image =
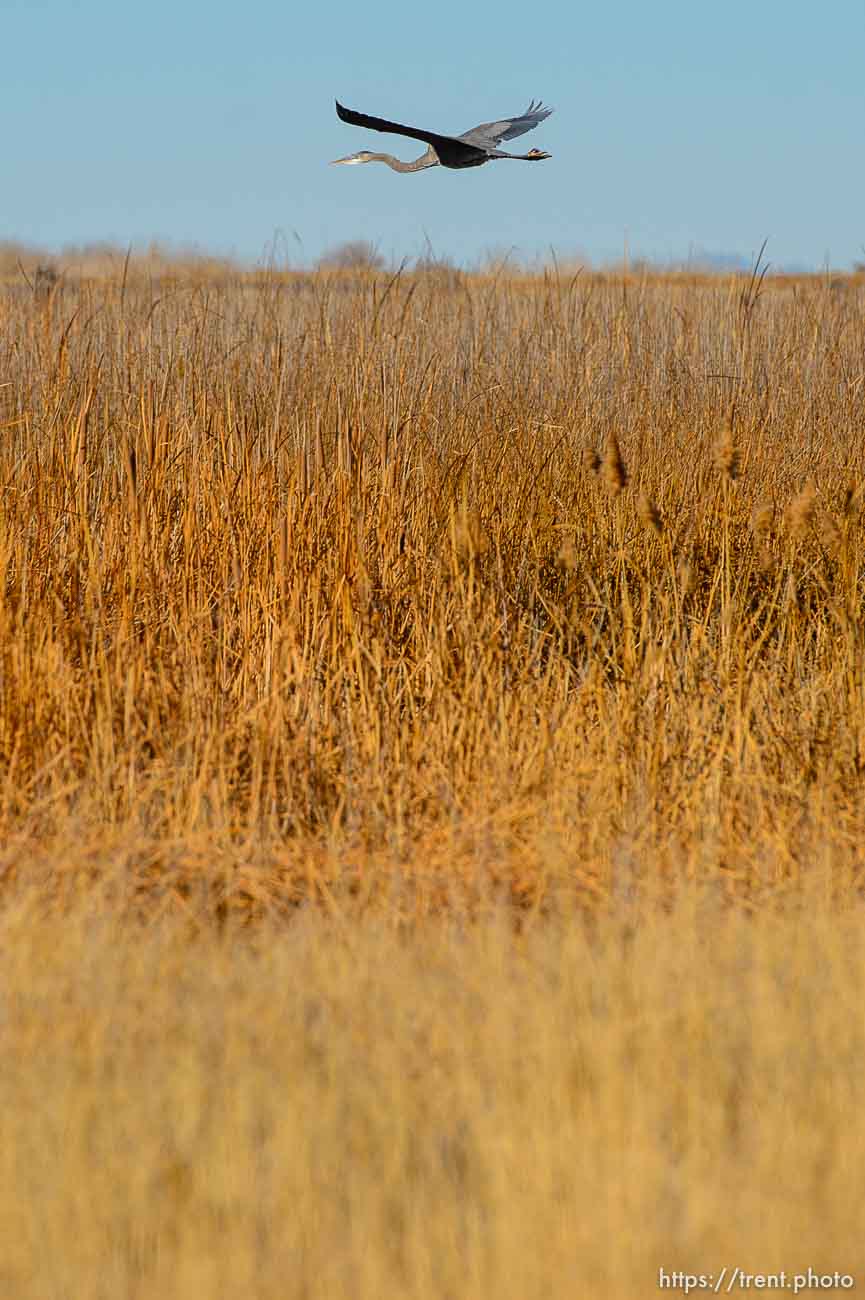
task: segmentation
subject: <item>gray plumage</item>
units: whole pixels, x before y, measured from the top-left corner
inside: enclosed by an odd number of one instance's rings
[[[373,117],[346,108],[336,101],[337,116],[344,122],[385,133],[396,134],[419,140],[429,145],[426,152],[408,164],[388,154],[363,151],[333,161],[347,164],[381,161],[397,172],[414,172],[438,165],[457,169],[478,166],[495,159],[541,160],[551,157],[548,153],[534,149],[522,155],[505,152],[498,147],[502,141],[513,139],[533,129],[549,116],[552,110],[544,107],[542,103],[531,101],[524,113],[513,117],[479,125],[459,136],[447,136]]]
[[[514,139],[533,129],[550,116],[553,110],[544,107],[541,102],[531,101],[523,114],[496,122],[482,124],[461,135],[458,138],[480,148],[495,149],[501,141]]]

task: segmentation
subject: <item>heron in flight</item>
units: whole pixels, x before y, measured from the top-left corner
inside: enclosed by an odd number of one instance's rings
[[[401,135],[424,142],[428,147],[424,154],[408,163],[388,154],[364,150],[332,161],[339,164],[357,164],[380,160],[398,173],[415,172],[439,165],[454,169],[479,166],[494,159],[513,159],[537,161],[549,158],[550,154],[534,148],[525,154],[509,153],[497,148],[502,141],[515,138],[533,129],[549,116],[552,110],[532,101],[524,113],[514,117],[480,125],[459,136],[448,136],[396,123],[350,110],[336,101],[337,116],[344,122],[382,132]]]

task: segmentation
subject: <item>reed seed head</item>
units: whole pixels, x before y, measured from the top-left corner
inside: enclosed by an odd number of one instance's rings
[[[761,547],[757,559],[757,564],[761,574],[767,577],[771,575],[775,567],[775,557],[769,545],[765,543]]]
[[[757,537],[762,537],[772,532],[775,516],[775,502],[770,498],[764,498],[755,504],[751,514],[751,527],[753,534]]]
[[[736,481],[739,475],[740,467],[740,455],[735,438],[733,413],[732,408],[725,420],[714,446],[714,461],[717,471],[730,482]]]
[[[840,529],[831,514],[823,508],[817,515],[817,525],[821,541],[826,551],[835,555],[842,547],[842,537]]]
[[[577,568],[577,554],[575,544],[572,538],[565,538],[558,553],[557,560],[559,565],[567,571],[572,572]]]
[[[628,482],[627,475],[616,434],[611,432],[608,437],[602,465],[602,475],[608,490],[613,498],[617,498]]]
[[[790,503],[787,509],[787,520],[790,531],[794,537],[801,538],[807,533],[814,520],[816,505],[816,488],[813,480],[809,480],[801,491]]]
[[[664,527],[662,518],[657,508],[645,491],[641,491],[637,506],[639,518],[644,526],[652,531],[659,537],[663,536]]]
[[[698,572],[695,554],[693,550],[680,556],[677,568],[678,578],[682,596],[687,597],[691,596],[696,589]]]
[[[489,539],[481,521],[478,511],[474,509],[466,509],[459,512],[455,521],[454,536],[457,553],[462,560],[476,559],[486,554],[489,549]]]
[[[800,605],[797,585],[791,569],[788,573],[782,600],[782,606],[786,614],[791,614],[799,611]]]
[[[848,519],[853,519],[860,513],[865,495],[865,479],[857,484],[851,481],[846,488],[843,509],[844,516]]]
[[[601,467],[601,459],[597,451],[594,447],[588,447],[583,449],[582,456],[582,464],[584,469],[593,475],[597,475]]]

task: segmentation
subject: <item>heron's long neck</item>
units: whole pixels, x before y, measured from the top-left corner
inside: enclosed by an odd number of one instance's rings
[[[418,158],[410,162],[405,162],[391,155],[384,153],[372,153],[367,161],[381,161],[398,173],[407,173],[416,172],[439,164],[438,158],[430,146],[425,153]]]

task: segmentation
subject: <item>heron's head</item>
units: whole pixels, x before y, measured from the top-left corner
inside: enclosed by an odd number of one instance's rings
[[[527,158],[531,160],[541,160],[550,158],[553,155],[535,148],[532,148],[527,155]]]
[[[340,164],[344,164],[348,165],[364,163],[372,160],[374,156],[370,151],[363,150],[348,156],[333,160],[331,165]]]

